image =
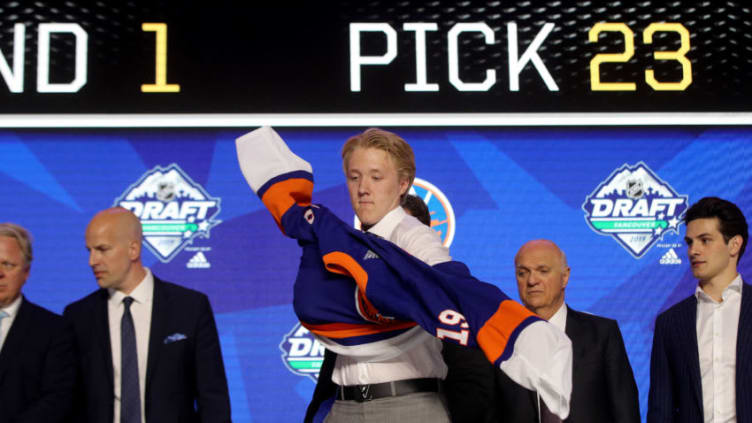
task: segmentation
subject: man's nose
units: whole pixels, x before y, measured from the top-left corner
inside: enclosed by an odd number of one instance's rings
[[[366,194],[370,192],[370,183],[363,178],[359,183],[358,186],[358,193],[361,194]]]

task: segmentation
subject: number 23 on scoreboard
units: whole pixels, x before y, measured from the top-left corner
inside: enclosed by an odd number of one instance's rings
[[[681,47],[675,51],[655,51],[653,57],[657,60],[673,60],[681,64],[682,72],[682,79],[677,82],[664,82],[656,80],[653,69],[645,69],[645,80],[652,89],[658,91],[684,91],[692,82],[692,75],[691,62],[684,56],[690,50],[690,33],[681,23],[651,23],[643,33],[643,44],[652,44],[654,32],[674,32],[680,35]],[[624,52],[608,54],[604,53],[595,55],[590,61],[591,91],[636,91],[636,84],[632,82],[605,82],[600,80],[600,64],[605,63],[626,63],[634,54],[634,33],[625,23],[609,23],[601,22],[596,24],[589,30],[588,37],[590,42],[597,42],[600,32],[618,32],[622,34],[624,39]]]

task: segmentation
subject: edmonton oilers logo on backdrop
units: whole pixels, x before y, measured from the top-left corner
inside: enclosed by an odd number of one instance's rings
[[[214,219],[220,210],[220,199],[211,197],[202,186],[194,182],[178,165],[173,163],[165,168],[158,166],[142,175],[138,181],[129,187],[120,197],[115,200],[115,204],[131,211],[141,220],[145,246],[164,263],[173,259],[177,253],[199,236],[209,238],[210,229],[222,221]]]
[[[306,328],[297,323],[290,332],[285,335],[279,347],[282,352],[282,360],[290,372],[299,376],[305,376],[310,378],[315,382],[318,378],[319,371],[323,362],[324,352],[324,347],[313,336]]]
[[[441,237],[444,246],[449,247],[453,240],[455,232],[455,216],[451,205],[446,196],[435,186],[429,182],[416,177],[412,187],[409,192],[419,197],[427,204],[431,218],[431,228],[438,232]]]
[[[678,194],[669,184],[662,180],[642,161],[633,166],[625,164],[616,170],[587,197],[582,207],[586,214],[585,219],[592,230],[600,235],[611,236],[618,242],[635,258],[640,258],[661,238],[670,231],[679,233],[678,227],[688,206],[688,196]]]

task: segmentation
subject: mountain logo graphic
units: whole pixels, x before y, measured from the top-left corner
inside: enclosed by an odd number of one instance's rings
[[[125,190],[123,194],[114,201],[114,205],[123,207],[133,212],[141,220],[145,246],[164,263],[171,261],[184,247],[192,243],[198,237],[209,238],[211,228],[222,222],[214,218],[220,213],[220,199],[210,196],[203,187],[192,180],[178,165],[173,163],[166,167],[157,166],[143,174],[139,180]]]
[[[642,161],[634,165],[625,164],[611,173],[586,199],[582,206],[585,213],[585,220],[592,230],[599,235],[610,236],[635,258],[640,259],[660,239],[671,230],[677,234],[684,214],[688,206],[688,196],[679,194],[666,182],[661,179]]]

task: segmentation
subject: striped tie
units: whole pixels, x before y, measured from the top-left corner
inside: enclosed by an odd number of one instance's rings
[[[141,413],[139,379],[138,362],[136,340],[134,325],[130,307],[134,300],[130,296],[123,299],[124,307],[124,311],[121,323],[121,372],[121,412],[120,419],[121,423],[141,423]]]

